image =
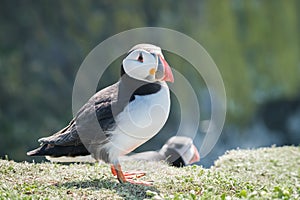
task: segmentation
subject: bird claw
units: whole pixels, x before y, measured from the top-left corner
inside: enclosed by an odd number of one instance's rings
[[[153,182],[151,181],[144,181],[140,180],[126,179],[126,182],[133,184],[137,184],[147,186],[152,186],[153,184]]]
[[[139,178],[140,178],[146,175],[146,173],[142,171],[137,171],[127,172],[123,173],[119,164],[115,165],[117,166],[111,165],[111,171],[114,176],[118,176],[117,177],[121,184],[122,183],[128,182],[132,184],[138,184],[146,186],[151,186],[153,183],[149,181],[134,180],[134,179]]]
[[[126,179],[140,178],[146,175],[146,173],[141,171],[134,171],[130,172],[125,172],[124,175]]]
[[[146,173],[141,171],[134,171],[132,172],[126,172],[125,171],[124,176],[126,180],[126,182],[128,182],[132,184],[137,184],[146,186],[150,186],[153,185],[153,182],[149,181],[135,180],[133,179],[136,178],[140,178],[146,175]]]

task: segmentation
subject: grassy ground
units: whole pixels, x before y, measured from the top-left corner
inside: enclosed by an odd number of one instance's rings
[[[147,171],[147,175],[141,179],[148,180],[153,180],[154,184],[150,187],[146,186],[126,184],[120,184],[110,173],[110,169],[108,165],[73,164],[69,165],[64,165],[48,163],[41,163],[37,164],[29,163],[17,163],[12,161],[0,160],[0,199],[111,199],[212,199],[300,199],[300,147],[276,147],[271,148],[263,148],[255,150],[235,150],[229,152],[216,161],[215,166],[209,169],[204,169],[199,166],[191,166],[179,169],[177,168],[169,167],[163,163],[149,163],[145,162],[123,163],[123,169],[128,170],[142,170]]]

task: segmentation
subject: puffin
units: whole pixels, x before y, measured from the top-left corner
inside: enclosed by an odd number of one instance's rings
[[[134,184],[152,185],[152,183],[148,181],[135,180],[134,178],[144,176],[145,172],[123,172],[118,158],[131,152],[157,134],[165,124],[169,116],[171,100],[170,99],[170,92],[166,82],[174,82],[174,79],[171,68],[165,59],[160,47],[152,44],[137,44],[129,50],[126,56],[121,63],[120,78],[116,83],[101,90],[96,93],[82,106],[74,117],[67,126],[49,137],[44,137],[39,139],[40,147],[26,153],[29,156],[45,156],[49,159],[53,158],[56,159],[68,157],[75,158],[78,156],[90,156],[97,161],[103,161],[110,164],[112,174],[117,177],[118,181],[122,183],[128,182]]]
[[[160,150],[156,151],[148,151],[132,154],[134,155],[125,156],[121,159],[127,160],[125,161],[132,160],[156,161],[164,161],[170,165],[176,167],[183,167],[194,163],[200,161],[200,156],[198,151],[191,138],[183,136],[173,136],[164,144]]]

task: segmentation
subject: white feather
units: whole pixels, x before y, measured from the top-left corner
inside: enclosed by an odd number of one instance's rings
[[[93,163],[97,161],[95,159],[90,156],[92,155],[87,155],[89,156],[84,156],[68,157],[64,156],[60,157],[56,157],[46,156],[46,159],[52,162],[62,162],[60,163],[69,162],[84,162]]]
[[[117,160],[119,156],[122,156],[132,151],[139,146],[147,141],[159,132],[166,122],[169,114],[170,108],[170,98],[169,89],[166,83],[162,82],[161,84],[162,86],[160,91],[156,93],[149,95],[139,96],[135,95],[135,100],[131,102],[125,107],[124,111],[117,116],[116,121],[118,125],[116,129],[112,133],[111,142],[107,143],[105,148],[108,150],[111,160]]]

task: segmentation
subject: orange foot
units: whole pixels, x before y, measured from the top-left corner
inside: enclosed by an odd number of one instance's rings
[[[125,172],[124,174],[122,171],[120,164],[115,164],[117,165],[111,165],[111,171],[114,176],[118,176],[117,177],[120,183],[123,183],[128,182],[134,184],[139,184],[147,186],[151,186],[152,184],[152,182],[148,181],[134,180],[134,178],[139,178],[145,176],[146,173],[141,171]]]

